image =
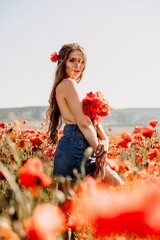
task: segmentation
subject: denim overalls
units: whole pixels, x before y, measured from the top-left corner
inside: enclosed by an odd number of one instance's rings
[[[84,158],[84,152],[89,145],[82,133],[76,124],[68,124],[64,126],[64,128],[63,135],[58,144],[56,150],[54,157],[54,162],[53,175],[54,177],[59,176],[65,176],[63,177],[69,176],[73,179],[76,179],[76,177],[73,173],[73,169],[77,169],[80,174],[81,172],[81,163]],[[92,156],[88,158],[85,164],[85,173],[86,175],[90,175],[94,172],[96,168],[95,163],[95,159],[92,154]]]

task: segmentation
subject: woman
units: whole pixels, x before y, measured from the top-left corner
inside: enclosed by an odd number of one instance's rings
[[[107,137],[101,124],[98,124],[95,129],[90,118],[83,113],[82,104],[82,100],[79,93],[78,84],[81,80],[86,66],[86,54],[84,49],[78,43],[74,43],[63,45],[58,54],[54,53],[52,56],[52,61],[58,61],[54,84],[51,93],[49,101],[50,106],[47,112],[47,116],[49,120],[49,130],[48,128],[50,142],[56,143],[58,139],[58,131],[60,128],[63,120],[65,125],[62,137],[58,143],[54,158],[54,163],[53,176],[69,176],[73,179],[77,179],[74,169],[81,174],[81,164],[84,157],[84,152],[89,146],[92,147],[94,154],[87,159],[85,166],[85,175],[93,175],[98,173],[100,168],[104,163],[105,157],[106,159],[109,142]]]

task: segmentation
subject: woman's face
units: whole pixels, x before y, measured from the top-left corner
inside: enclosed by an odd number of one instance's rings
[[[83,55],[81,51],[77,50],[73,50],[72,53],[71,51],[66,62],[65,68],[66,72],[66,77],[69,78],[76,80],[78,80],[80,77],[85,67],[85,64]]]

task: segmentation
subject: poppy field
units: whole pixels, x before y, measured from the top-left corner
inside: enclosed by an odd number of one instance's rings
[[[132,132],[125,131],[118,135],[109,135],[110,144],[106,164],[120,176],[124,183],[123,185],[118,185],[111,181],[105,182],[101,180],[101,172],[96,179],[90,176],[83,178],[79,173],[75,171],[77,180],[73,185],[69,177],[53,179],[52,173],[54,154],[56,146],[48,143],[48,136],[43,122],[39,129],[27,129],[27,121],[20,122],[15,120],[10,126],[0,121],[0,239],[9,240],[58,240],[68,239],[85,240],[130,240],[160,240],[160,137],[157,128],[158,120],[151,120],[147,126],[135,126]],[[59,140],[63,134],[62,129],[59,133]]]

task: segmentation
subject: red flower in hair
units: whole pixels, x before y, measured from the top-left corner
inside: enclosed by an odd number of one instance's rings
[[[110,107],[107,100],[106,100],[101,92],[98,91],[94,93],[92,92],[88,93],[84,99],[82,101],[84,114],[88,116],[92,121],[95,125],[96,124],[104,117],[107,116],[111,113],[112,107]]]
[[[57,52],[53,52],[50,57],[50,60],[53,62],[57,62],[58,60],[59,54]]]

